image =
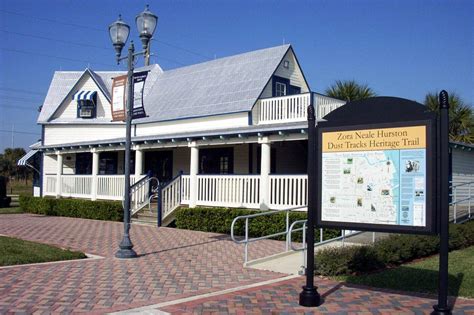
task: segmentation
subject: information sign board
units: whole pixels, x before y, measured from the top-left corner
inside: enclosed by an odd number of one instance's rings
[[[408,124],[384,124],[318,128],[319,150],[319,185],[318,204],[319,212],[317,225],[358,230],[387,231],[432,232],[433,227],[433,211],[434,207],[432,177],[433,164],[432,155],[432,137],[430,121]]]

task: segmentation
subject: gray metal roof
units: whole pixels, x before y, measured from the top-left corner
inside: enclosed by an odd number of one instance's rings
[[[157,65],[135,69],[138,71],[150,70],[145,86],[144,95],[145,110],[148,116],[144,118],[135,120],[136,123],[171,120],[239,112],[250,111],[262,91],[286,53],[290,48],[290,44],[271,48],[263,49],[162,72],[164,71]],[[88,73],[92,76],[106,96],[110,99],[111,93],[112,77],[126,73],[122,71],[113,71],[97,72],[87,69],[83,71],[75,71],[71,72],[59,71],[55,72],[38,120],[39,123],[47,123],[67,96],[71,93],[75,86],[82,76]],[[83,121],[78,119],[78,123]]]
[[[42,106],[42,109],[40,113],[38,118],[38,122],[46,122],[54,113],[65,98],[71,91],[71,90],[82,75],[83,71],[80,72],[76,71],[56,71],[53,76],[48,92]]]
[[[237,112],[250,111],[262,91],[275,70],[290,47],[290,44],[266,49],[259,50],[185,67],[163,72],[157,79],[149,95],[144,98],[146,112],[149,117],[137,120],[137,123],[144,122],[159,121],[206,116]]]

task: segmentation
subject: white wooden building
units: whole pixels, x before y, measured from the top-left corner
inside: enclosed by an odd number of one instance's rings
[[[144,104],[147,117],[133,120],[132,129],[132,183],[149,174],[168,184],[163,190],[163,210],[165,217],[180,205],[242,207],[261,209],[277,209],[306,205],[307,199],[306,161],[307,157],[306,107],[312,101],[319,119],[346,103],[311,91],[291,45],[282,45],[166,71],[155,65],[136,70],[149,72],[144,88]],[[41,196],[48,196],[116,200],[122,200],[124,189],[124,158],[125,124],[121,122],[112,122],[111,107],[112,78],[125,73],[111,71],[97,72],[87,69],[83,71],[56,71],[37,122],[42,126],[41,146],[37,148],[42,153],[41,174]],[[144,188],[135,190],[132,199],[136,210],[146,203],[147,193]],[[94,107],[91,117],[82,117],[77,103],[85,97]],[[472,176],[474,171],[471,163],[467,168]]]

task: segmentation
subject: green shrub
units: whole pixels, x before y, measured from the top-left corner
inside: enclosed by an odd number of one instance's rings
[[[34,197],[30,196],[20,195],[19,199],[20,207],[23,211],[31,213],[47,215],[54,215],[53,207],[56,201],[55,199]]]
[[[350,246],[348,247],[330,248],[323,250],[317,254],[317,262],[315,265],[315,270],[316,274],[319,274],[331,276],[345,275],[370,271],[371,270],[376,270],[384,267],[385,265],[378,255],[374,248],[370,246]]]
[[[123,220],[123,210],[121,202],[111,201],[95,201],[76,199],[59,199],[43,198],[27,196],[20,196],[20,206],[23,211],[31,213],[55,216],[61,216],[83,218],[100,220],[121,221]]]
[[[195,208],[183,208],[178,210],[176,214],[176,227],[183,229],[194,230],[227,234],[231,233],[231,224],[235,217],[252,214],[260,213],[262,211],[245,209],[225,208],[215,208],[197,207]],[[273,234],[284,231],[286,226],[286,214],[282,212],[277,214],[249,219],[249,237],[258,237]],[[307,217],[306,212],[290,212],[289,216],[290,226],[294,221],[305,220]],[[243,236],[245,232],[245,220],[240,220],[236,222],[235,231],[235,235]],[[340,236],[340,230],[324,229],[324,240],[335,237]],[[302,232],[293,232],[293,241],[302,241]],[[319,240],[319,228],[315,233],[317,239]],[[284,240],[285,236],[275,237],[275,239]],[[302,227],[299,224],[296,228]]]
[[[438,252],[439,248],[439,236],[413,235],[391,235],[388,237],[378,241],[375,244],[367,246],[354,246],[350,247],[325,249],[316,253],[315,258],[315,270],[317,274],[332,276],[341,275],[347,275],[367,272],[379,269],[385,266],[395,266],[416,259],[432,255]],[[474,220],[463,224],[451,224],[449,230],[449,246],[450,250],[461,249],[474,245]]]

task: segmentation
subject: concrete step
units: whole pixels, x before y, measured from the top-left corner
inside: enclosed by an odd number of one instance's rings
[[[143,211],[139,211],[135,216],[138,218],[142,217],[143,218],[152,218],[157,219],[157,213],[155,212],[151,212],[147,210],[141,210]]]

